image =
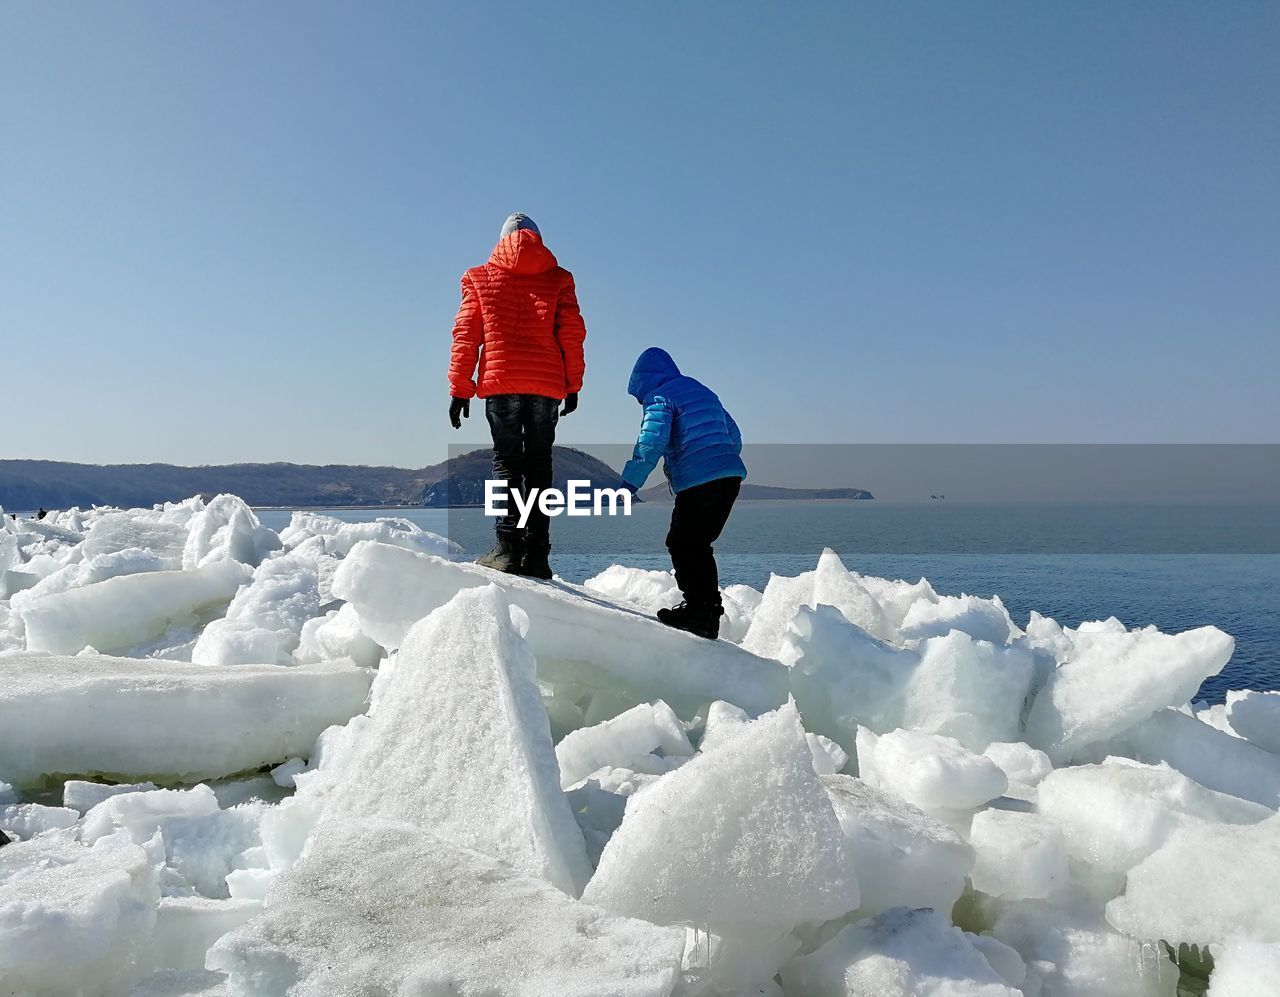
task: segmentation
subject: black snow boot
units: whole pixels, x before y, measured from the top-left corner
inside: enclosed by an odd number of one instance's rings
[[[499,536],[491,550],[478,559],[477,563],[495,570],[511,574],[516,574],[520,573],[523,556],[522,545],[516,540]]]
[[[554,576],[549,564],[550,546],[532,547],[525,552],[519,574],[528,577],[544,580],[551,580]]]
[[[719,634],[720,620],[723,610],[721,605],[691,606],[686,601],[675,607],[660,609],[656,614],[659,621],[672,628],[683,630],[708,639],[717,639]]]

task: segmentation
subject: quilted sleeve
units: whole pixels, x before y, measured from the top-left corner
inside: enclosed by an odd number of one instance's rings
[[[726,409],[724,412],[726,425],[732,443],[736,451],[740,454],[742,449],[742,439],[740,430],[735,421],[729,412]]]
[[[660,396],[656,397],[645,407],[640,432],[631,458],[625,465],[621,475],[623,480],[638,490],[642,487],[659,460],[665,454],[670,440],[673,417],[672,407],[668,401]]]
[[[476,394],[477,388],[474,376],[483,340],[483,322],[479,298],[469,276],[464,274],[461,282],[462,302],[454,321],[449,372],[450,393],[453,397],[470,398]]]
[[[585,366],[583,343],[587,334],[576,293],[576,288],[572,275],[566,272],[566,280],[561,289],[557,302],[554,333],[564,359],[566,390],[571,393],[579,392],[582,388]]]

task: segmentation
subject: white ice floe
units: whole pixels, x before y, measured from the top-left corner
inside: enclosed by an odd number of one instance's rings
[[[373,673],[345,661],[294,667],[265,666],[207,667],[188,663],[89,656],[15,655],[0,660],[0,764],[4,778],[21,786],[51,774],[104,775],[174,782],[229,775],[310,752],[318,735],[328,726],[343,722],[363,710]]]
[[[1020,630],[999,598],[940,594],[928,584],[862,576],[825,550],[813,571],[725,589],[721,641],[707,641],[658,625],[651,612],[679,599],[672,574],[613,566],[581,586],[506,576],[460,561],[457,546],[400,518],[357,524],[300,512],[279,538],[233,495],[135,510],[63,510],[40,522],[0,522],[0,993],[164,997],[329,996],[338,993],[709,997],[927,994],[931,997],[1174,997],[1179,976],[1161,941],[1213,946],[1212,997],[1255,997],[1275,991],[1280,850],[1280,694],[1237,691],[1215,706],[1189,701],[1231,653],[1231,637],[1209,627],[1170,636],[1105,619],[1071,629],[1033,612]]]
[[[199,664],[220,665],[253,664],[291,664],[305,623],[319,615],[320,597],[318,576],[314,564],[295,554],[287,554],[263,562],[254,572],[252,580],[238,591],[228,607],[225,616],[210,623],[201,634],[192,651],[192,661]]]
[[[303,857],[268,891],[264,912],[218,941],[208,954],[207,967],[228,973],[232,992],[243,997],[328,997],[343,993],[522,995],[668,997],[677,981],[685,933],[613,915],[565,896],[542,880],[519,873],[493,859],[406,824],[350,821],[319,824]]]
[[[834,918],[858,907],[858,886],[842,829],[817,773],[794,706],[788,705],[747,725],[712,751],[704,752],[636,795],[629,803],[621,826],[608,843],[583,898],[617,912],[665,924],[709,925],[718,933],[771,929],[782,932],[803,921]]]
[[[913,648],[898,648],[874,638],[829,607],[799,608],[777,654],[790,670],[791,687],[808,726],[850,748],[858,725],[883,734],[902,727],[951,736],[977,752],[992,743],[1019,740],[1021,715],[1036,672],[1030,652],[1022,648],[1000,646],[956,632],[923,640]]]
[[[348,658],[365,667],[376,667],[384,653],[384,649],[360,630],[358,613],[348,602],[335,610],[331,610],[324,616],[308,620],[301,630],[299,645],[294,654],[295,660],[302,663]]]
[[[455,558],[462,554],[462,549],[456,544],[437,534],[426,531],[404,518],[379,518],[371,522],[348,523],[331,516],[310,512],[294,512],[289,525],[280,533],[280,539],[287,548],[296,548],[312,538],[320,538],[323,551],[332,556],[345,557],[358,542],[374,541],[426,554]]]
[[[1280,906],[1274,900],[1280,893],[1280,817],[1274,816],[1263,822],[1250,825],[1199,824],[1175,829],[1160,847],[1129,871],[1124,894],[1107,905],[1107,918],[1115,927],[1138,937],[1194,944],[1221,943],[1233,938],[1280,944]]]
[[[972,818],[969,839],[977,858],[970,877],[974,889],[994,897],[1017,899],[1044,899],[1068,885],[1068,857],[1063,832],[1051,822],[1033,813],[988,809],[977,814]]]
[[[334,578],[334,594],[356,606],[363,632],[386,648],[398,647],[411,625],[464,589],[499,583],[511,603],[529,618],[528,642],[538,662],[540,678],[551,683],[569,683],[616,692],[623,689],[641,701],[664,700],[684,716],[686,709],[714,699],[725,699],[755,714],[778,706],[788,698],[787,674],[777,662],[759,658],[726,641],[709,642],[664,626],[641,614],[585,597],[581,590],[505,575],[471,564],[460,564],[378,543],[366,542],[354,547]]]
[[[105,839],[92,848],[76,842],[70,830],[41,835],[32,840],[0,847],[0,983],[6,992],[37,997],[64,997],[70,993],[90,997],[113,997],[126,992],[141,978],[155,922],[159,895],[157,872],[147,851],[125,839]]]
[[[535,681],[533,658],[512,623],[510,606],[495,585],[462,592],[409,631],[391,667],[380,675],[373,708],[357,740],[335,764],[323,760],[314,779],[325,817],[366,816],[409,821],[461,845],[491,855],[577,896],[591,874],[582,837],[563,792],[548,723]]]
[[[183,567],[188,569],[202,566],[223,559],[229,559],[252,566],[258,566],[267,554],[281,547],[281,541],[275,533],[262,525],[251,509],[237,496],[224,494],[216,497],[190,519],[182,559]]]
[[[1176,829],[1259,823],[1274,812],[1258,804],[1209,790],[1168,767],[1143,765],[1126,759],[1109,759],[1102,764],[1071,767],[1052,772],[1038,785],[1038,811],[1063,831],[1070,854],[1094,872],[1122,876],[1162,845]]]
[[[947,915],[961,896],[974,862],[974,851],[957,832],[894,794],[877,789],[864,780],[844,775],[825,776],[822,781],[837,815],[857,877],[860,892],[859,911],[867,915],[880,913],[892,907],[928,907]]]
[[[880,735],[861,727],[857,735],[857,754],[860,777],[876,788],[895,794],[929,813],[973,811],[1003,794],[1008,786],[1008,778],[994,761],[968,750],[953,738],[903,729]]]
[[[1280,805],[1280,756],[1264,750],[1244,739],[1226,733],[1174,709],[1165,709],[1103,745],[1105,752],[1123,755],[1148,764],[1166,764],[1207,788],[1262,804],[1274,810]]]
[[[1235,644],[1231,637],[1214,627],[1202,627],[1175,635],[1163,634],[1151,627],[1135,631],[1080,631],[1070,634],[1070,648],[1035,698],[1026,722],[1027,742],[1045,751],[1056,764],[1070,761],[1086,747],[1126,732],[1163,708],[1188,703],[1204,680],[1219,673],[1229,659]]]
[[[556,745],[555,752],[559,767],[561,784],[567,789],[603,767],[635,768],[651,758],[682,759],[693,755],[693,749],[679,719],[667,705],[660,700],[652,704],[641,704],[610,720],[571,732]]]
[[[816,997],[847,997],[851,995],[883,997],[1020,997],[1020,992],[1006,980],[960,929],[951,925],[946,917],[933,911],[897,908],[848,926],[814,953],[796,958],[781,971],[786,993]]]
[[[1231,691],[1227,693],[1225,708],[1226,720],[1234,733],[1269,752],[1280,755],[1280,692]]]
[[[156,571],[128,574],[39,598],[17,609],[24,623],[28,650],[73,655],[89,645],[102,653],[119,653],[160,635],[177,623],[197,623],[202,613],[222,610],[251,575],[250,568],[231,560],[218,560],[194,570]]]
[[[1099,914],[1070,906],[1056,907],[1041,901],[1025,901],[1005,906],[990,933],[998,940],[1015,949],[1025,962],[1027,973],[1022,992],[1050,997],[1175,997],[1180,973],[1157,942],[1120,934],[1110,928]]]
[[[1280,992],[1280,943],[1266,944],[1240,940],[1232,940],[1213,948],[1214,968],[1206,997],[1270,997]]]

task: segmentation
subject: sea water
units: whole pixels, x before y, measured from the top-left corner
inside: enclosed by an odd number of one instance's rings
[[[762,589],[771,573],[792,575],[813,568],[823,547],[833,547],[849,568],[879,577],[927,578],[940,593],[999,594],[1020,626],[1034,609],[1068,626],[1114,615],[1131,627],[1153,624],[1165,632],[1217,624],[1237,639],[1235,654],[1224,671],[1204,684],[1199,697],[1220,702],[1227,688],[1280,689],[1280,504],[1155,504],[960,503],[944,502],[740,502],[715,548],[723,585],[742,582]],[[670,504],[642,503],[629,518],[556,518],[552,524],[552,567],[565,579],[580,582],[615,563],[662,570],[671,566],[663,543],[670,516]],[[492,542],[492,523],[480,509],[316,509],[351,522],[397,515],[457,541],[475,557]],[[260,510],[264,524],[278,530],[289,522],[289,511]]]

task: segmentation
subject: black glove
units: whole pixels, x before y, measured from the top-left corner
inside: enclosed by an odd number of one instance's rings
[[[470,399],[452,397],[449,412],[449,416],[450,422],[453,428],[457,429],[461,428],[461,418],[469,418]]]
[[[578,392],[569,392],[564,399],[564,407],[560,413],[560,416],[566,416],[575,411],[578,405]]]

